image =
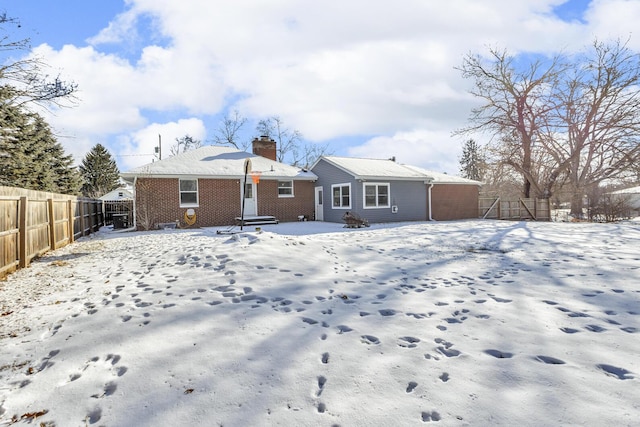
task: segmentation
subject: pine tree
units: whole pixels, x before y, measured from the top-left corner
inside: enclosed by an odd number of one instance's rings
[[[460,172],[464,178],[480,181],[483,179],[485,164],[485,159],[483,154],[481,153],[480,148],[475,140],[469,139],[464,143],[462,155],[459,160],[460,164]]]
[[[66,155],[62,146],[56,139],[48,125],[40,115],[26,112],[7,100],[5,87],[0,87],[0,185],[10,186],[41,191],[48,191],[75,195],[79,193],[81,181],[77,171],[73,164],[72,156]]]
[[[58,182],[60,174],[66,173],[53,166],[58,161],[58,157],[63,157],[64,153],[61,146],[57,142],[53,136],[48,126],[41,117],[37,116],[32,116],[32,120],[28,127],[23,130],[23,137],[24,149],[27,153],[30,163],[30,172],[28,175],[28,180],[22,187],[36,189],[43,191],[58,192],[68,194],[77,194],[79,187],[69,189],[64,185],[60,186]]]
[[[79,195],[81,194],[82,178],[77,168],[73,166],[74,162],[72,155],[65,154],[64,149],[61,144],[57,143],[51,147],[50,152],[52,156],[51,163],[51,167],[55,177],[55,192],[66,194]]]
[[[83,179],[82,192],[85,196],[92,197],[99,197],[119,187],[120,186],[119,171],[115,161],[106,148],[100,144],[96,144],[87,154],[83,160],[79,168]]]
[[[19,109],[6,102],[0,87],[0,185],[22,187],[25,179],[25,167],[28,166],[29,160],[26,154],[22,150],[22,145],[20,139],[21,132],[26,126],[26,119]]]

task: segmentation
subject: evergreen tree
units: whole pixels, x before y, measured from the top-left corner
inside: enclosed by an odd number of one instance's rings
[[[5,102],[4,92],[0,87],[0,185],[23,187],[29,161],[27,154],[22,151],[22,145],[19,137],[26,126],[26,117],[17,107]]]
[[[105,147],[100,144],[96,144],[87,154],[83,160],[79,168],[83,181],[82,192],[85,196],[92,197],[99,197],[121,186],[119,180],[120,173],[114,159]]]
[[[0,86],[0,185],[10,186],[41,191],[48,191],[74,195],[79,193],[81,180],[74,165],[72,156],[66,155],[62,146],[57,141],[48,125],[40,115],[26,112],[7,100],[5,88]]]
[[[459,160],[460,164],[460,172],[464,178],[480,181],[483,179],[485,164],[485,160],[484,156],[481,152],[480,148],[475,140],[469,139],[464,143],[462,155]]]
[[[43,191],[57,192],[69,194],[77,194],[78,188],[67,189],[66,186],[58,186],[58,175],[65,172],[53,167],[59,156],[64,156],[64,152],[53,136],[48,126],[40,116],[34,115],[31,119],[29,126],[22,131],[23,139],[23,150],[25,150],[30,161],[30,170],[28,174],[28,178],[22,187],[36,189]]]
[[[55,184],[56,188],[55,192],[66,194],[81,195],[82,177],[77,168],[73,166],[74,162],[72,155],[65,154],[62,145],[58,143],[51,147],[52,160],[51,165],[55,178]]]

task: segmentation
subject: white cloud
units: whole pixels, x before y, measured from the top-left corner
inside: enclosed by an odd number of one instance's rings
[[[109,43],[121,43],[133,39],[139,38],[136,26],[138,18],[136,11],[132,9],[124,13],[121,13],[112,20],[107,27],[103,29],[96,35],[87,39],[88,44],[95,45]]]
[[[453,174],[457,174],[459,169],[458,157],[462,149],[462,140],[442,131],[414,130],[415,131],[399,132],[389,137],[383,136],[373,138],[361,145],[348,150],[348,156],[368,158],[379,158],[383,159],[395,157],[397,162],[421,167],[437,172]]]
[[[232,108],[253,119],[279,114],[288,126],[300,130],[307,139],[317,141],[355,135],[395,135],[389,139],[374,139],[355,151],[362,153],[383,151],[384,141],[393,142],[397,157],[404,152],[438,160],[437,169],[455,173],[457,162],[449,134],[464,125],[473,102],[466,92],[468,84],[453,67],[459,66],[465,53],[486,51],[486,46],[503,47],[519,52],[548,52],[577,49],[589,43],[595,34],[606,38],[615,33],[625,38],[637,27],[634,19],[640,12],[640,0],[593,0],[585,17],[586,21],[563,22],[550,12],[563,0],[451,0],[446,2],[361,0],[315,2],[294,0],[214,2],[207,0],[180,2],[172,0],[127,0],[128,10],[114,18],[106,29],[97,29],[91,47],[66,46],[58,52],[45,45],[36,49],[47,61],[79,83],[82,103],[75,109],[59,111],[52,124],[78,140],[110,138],[150,129],[149,123],[163,121],[152,114],[159,112],[168,125],[185,117],[196,117],[203,123],[210,123],[208,116]],[[133,58],[128,50],[131,37],[139,41],[163,39],[162,45],[146,43]],[[154,35],[143,37],[142,17],[151,22]],[[142,142],[131,145],[132,149],[149,150]],[[108,42],[109,55],[98,49]],[[113,53],[121,44],[123,54]],[[640,47],[640,34],[633,42]]]
[[[155,158],[155,150],[161,142],[161,152],[163,160],[171,155],[170,151],[172,146],[176,143],[176,139],[189,135],[195,139],[201,141],[204,146],[207,133],[204,124],[200,119],[194,118],[182,119],[176,122],[162,123],[153,123],[140,130],[127,134],[119,136],[118,141],[119,164],[121,165],[121,171],[123,171],[152,162]]]
[[[602,41],[619,38],[622,40],[630,39],[629,47],[634,49],[640,52],[640,31],[638,30],[637,19],[640,14],[640,1],[632,0],[593,0],[586,14],[593,35],[597,36]]]

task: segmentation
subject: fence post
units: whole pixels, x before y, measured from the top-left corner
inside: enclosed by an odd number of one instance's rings
[[[69,243],[75,242],[74,241],[74,231],[74,221],[75,213],[73,207],[73,202],[70,198],[67,202],[68,220],[68,224],[67,224],[69,232]]]
[[[79,217],[80,237],[85,235],[84,212],[84,202],[82,199],[78,199],[78,207],[77,205]]]
[[[54,204],[54,200],[51,198],[47,199],[49,223],[48,228],[49,226],[49,237],[50,243],[49,241],[50,250],[56,250],[56,240],[55,225]]]
[[[24,197],[20,197],[19,218],[19,267],[24,268],[28,266],[27,253],[27,236],[28,232],[27,227],[27,197],[23,196]]]

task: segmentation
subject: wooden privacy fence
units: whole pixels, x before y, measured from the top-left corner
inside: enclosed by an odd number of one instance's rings
[[[48,197],[51,193],[28,192],[29,195],[20,195],[0,196],[0,277],[16,269],[28,266],[32,259],[48,251],[63,247],[80,237],[97,231],[105,223],[101,200],[64,196],[60,198]]]
[[[523,220],[550,221],[551,219],[549,199],[533,199],[503,200],[499,197],[486,198],[482,197],[479,200],[479,217],[486,219],[515,220]]]

